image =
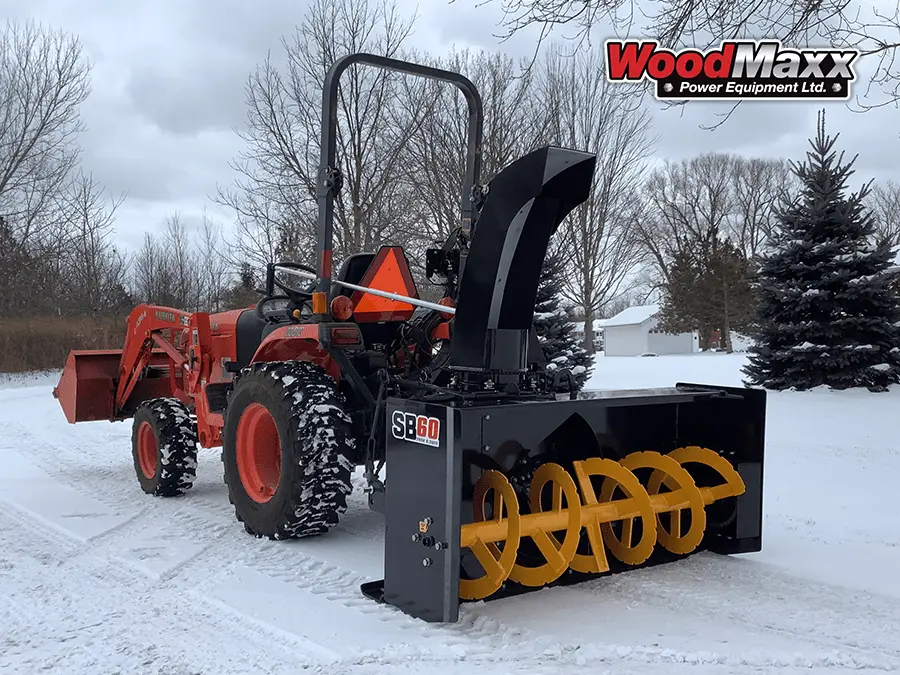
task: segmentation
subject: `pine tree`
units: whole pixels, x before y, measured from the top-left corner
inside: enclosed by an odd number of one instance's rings
[[[545,259],[536,298],[534,321],[534,326],[550,371],[562,368],[568,369],[572,374],[576,390],[580,391],[591,375],[594,357],[582,347],[561,301],[564,269],[562,258],[556,253],[549,253]],[[562,391],[568,391],[568,381],[563,377],[560,387]]]
[[[257,289],[257,282],[255,273],[249,262],[242,262],[239,267],[237,283],[231,287],[227,293],[226,304],[230,309],[244,308],[255,304],[260,300],[261,296]]]
[[[713,330],[721,331],[730,345],[730,334],[734,332],[747,333],[755,317],[755,296],[751,288],[752,264],[734,243],[717,236],[707,241],[697,241],[693,247],[687,247],[674,254],[663,289],[660,317],[660,328],[673,333],[699,330],[702,344],[705,348]]]
[[[873,217],[864,205],[869,185],[846,197],[846,183],[855,159],[845,164],[834,150],[837,137],[825,136],[824,113],[820,114],[818,132],[804,164],[792,163],[792,170],[802,182],[801,194],[778,210],[778,228],[771,245],[772,251],[762,258],[757,277],[759,307],[758,326],[748,365],[744,369],[751,383],[771,389],[807,389],[822,385],[837,389],[865,387],[878,392],[900,381],[900,298],[891,285],[891,251],[887,241],[877,242]]]

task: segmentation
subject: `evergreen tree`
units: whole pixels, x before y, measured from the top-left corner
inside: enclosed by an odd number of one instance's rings
[[[772,251],[762,258],[757,278],[759,306],[758,327],[746,370],[750,382],[771,389],[806,389],[823,385],[836,389],[865,387],[878,392],[900,381],[900,298],[891,283],[891,249],[886,241],[877,242],[873,218],[864,205],[869,185],[846,197],[846,183],[855,159],[846,164],[834,151],[837,137],[826,136],[821,113],[817,135],[805,163],[791,166],[804,185],[798,197],[778,209],[778,230],[772,240]]]
[[[562,368],[568,369],[572,374],[576,390],[580,391],[590,376],[592,370],[594,357],[583,348],[574,332],[574,328],[561,302],[564,268],[560,255],[556,253],[548,253],[543,264],[542,274],[536,297],[534,320],[534,326],[550,371]],[[560,386],[562,391],[568,391],[568,381],[563,377]]]
[[[262,298],[257,289],[256,273],[248,262],[242,262],[239,267],[238,276],[238,282],[227,291],[225,302],[230,309],[245,308],[256,304]]]
[[[732,331],[747,333],[755,317],[755,298],[751,286],[752,264],[734,243],[716,236],[706,241],[697,241],[694,247],[686,247],[674,255],[664,285],[659,327],[669,332],[676,333],[699,330],[702,346],[707,347],[712,331],[722,331],[730,351],[730,335]]]

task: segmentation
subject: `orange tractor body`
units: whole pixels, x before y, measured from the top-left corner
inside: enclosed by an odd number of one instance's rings
[[[341,381],[341,370],[328,347],[354,348],[364,346],[360,324],[396,325],[409,319],[415,308],[407,302],[356,290],[350,295],[336,294],[332,299],[332,317],[337,309],[346,320],[282,325],[268,323],[255,306],[217,313],[185,312],[173,308],[147,304],[138,305],[128,316],[125,343],[122,350],[75,350],[70,353],[54,393],[69,423],[104,420],[114,421],[130,419],[141,402],[158,397],[177,398],[196,412],[199,443],[205,448],[221,446],[226,394],[236,373],[254,363],[286,361],[308,361],[322,367],[335,381]],[[363,254],[351,259],[338,278],[346,280],[354,270],[366,270],[353,281],[372,289],[417,299],[418,294],[402,247],[386,246],[374,255]],[[448,313],[434,329],[434,338],[449,337],[447,325],[451,317]]]

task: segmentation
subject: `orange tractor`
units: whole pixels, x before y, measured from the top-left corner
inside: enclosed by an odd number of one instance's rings
[[[533,327],[535,297],[549,241],[568,213],[589,196],[597,158],[589,152],[546,146],[521,157],[484,184],[479,182],[483,112],[478,90],[460,74],[367,54],[353,54],[335,62],[324,82],[316,267],[286,261],[268,266],[265,293],[255,307],[213,314],[140,304],[129,316],[123,350],[71,352],[55,393],[69,422],[133,419],[132,448],[135,471],[143,492],[164,497],[184,494],[195,481],[198,447],[221,447],[227,493],[246,532],[279,540],[322,534],[340,523],[356,466],[363,468],[369,505],[385,514],[385,579],[364,584],[361,592],[428,621],[457,621],[460,601],[491,598],[678,558],[701,548],[727,554],[761,549],[765,394],[753,389],[681,384],[663,390],[576,393],[569,373],[546,362]],[[336,107],[340,74],[354,63],[450,82],[465,95],[469,112],[468,145],[459,226],[443,245],[426,251],[426,278],[444,289],[438,304],[420,299],[402,246],[346,256],[335,275],[332,264],[333,201],[342,184],[336,156]]]

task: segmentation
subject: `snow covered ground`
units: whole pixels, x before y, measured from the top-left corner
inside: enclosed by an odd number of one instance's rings
[[[900,390],[886,394],[815,392],[769,394],[763,553],[729,558],[702,553],[679,563],[494,602],[464,605],[458,625],[428,625],[363,598],[358,584],[381,577],[381,517],[367,510],[358,491],[340,528],[324,538],[295,542],[268,542],[247,536],[235,521],[224,488],[218,450],[202,451],[197,485],[186,497],[168,500],[148,498],[137,487],[130,455],[130,425],[102,423],[68,426],[50,393],[55,377],[2,379],[0,390],[0,673],[220,675],[315,672],[340,674],[445,673],[455,675],[572,673],[724,674],[770,672],[833,673],[900,670],[900,512],[895,495],[900,469]],[[739,385],[742,355],[704,354],[650,358],[600,358],[591,382],[593,389],[668,386],[680,381]]]

